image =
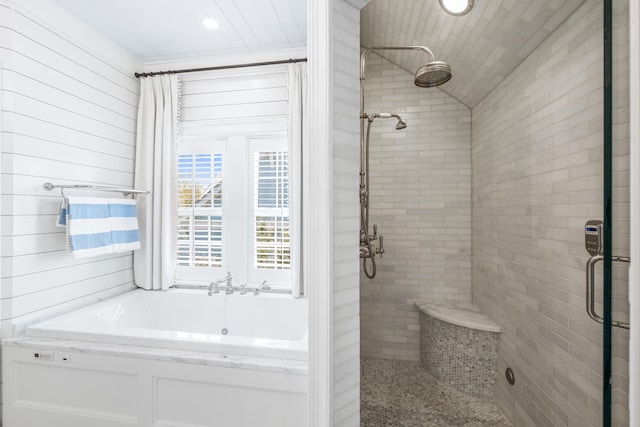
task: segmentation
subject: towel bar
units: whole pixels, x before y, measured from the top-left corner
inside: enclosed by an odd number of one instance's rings
[[[56,188],[63,189],[75,189],[97,191],[101,191],[121,193],[125,196],[131,195],[144,194],[148,194],[151,192],[147,190],[143,190],[133,189],[112,187],[104,186],[100,186],[84,184],[71,184],[55,185],[49,182],[45,182],[43,186],[45,190],[50,191]]]

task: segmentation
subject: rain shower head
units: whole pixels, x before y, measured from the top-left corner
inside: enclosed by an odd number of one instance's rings
[[[442,61],[436,61],[434,56],[430,49],[423,46],[379,46],[377,47],[371,47],[364,50],[361,55],[361,67],[360,71],[361,89],[361,113],[364,109],[364,105],[363,82],[365,78],[364,72],[365,70],[365,60],[366,56],[370,51],[381,50],[418,50],[424,52],[429,58],[429,62],[419,67],[415,74],[415,83],[417,87],[428,88],[438,86],[447,82],[451,79],[452,74],[450,65]]]
[[[420,67],[416,70],[415,81],[415,85],[419,87],[428,88],[441,85],[449,81],[452,77],[450,65],[445,62],[441,61],[432,61]]]

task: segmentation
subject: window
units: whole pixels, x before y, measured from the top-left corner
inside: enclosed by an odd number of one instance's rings
[[[290,199],[290,171],[298,172],[301,167],[289,163],[289,97],[292,93],[288,86],[287,65],[187,74],[181,75],[180,125],[177,152],[178,238],[176,282],[181,283],[211,282],[231,272],[234,284],[247,284],[252,287],[266,280],[274,288],[290,289],[299,292],[299,281],[296,263],[302,251],[296,248],[294,220],[300,213],[292,211],[296,201]]]
[[[205,137],[181,137],[178,147],[177,171],[178,211],[178,247],[177,252],[178,278],[184,280],[212,280],[231,272],[235,283],[258,283],[266,279],[273,286],[291,287],[288,153],[286,135],[264,136],[231,135],[224,138],[212,139]]]

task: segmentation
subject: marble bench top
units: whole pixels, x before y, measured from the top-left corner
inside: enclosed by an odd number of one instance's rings
[[[479,307],[471,303],[439,301],[429,301],[415,300],[414,305],[417,309],[430,316],[445,322],[472,329],[491,332],[501,332],[501,327],[480,311]]]

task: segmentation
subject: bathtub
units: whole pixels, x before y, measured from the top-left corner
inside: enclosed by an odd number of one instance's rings
[[[206,290],[186,290],[150,291],[136,290],[28,327],[25,334],[2,341],[3,417],[7,426],[124,427],[174,426],[205,427],[251,426],[272,427],[306,427],[309,423],[309,389],[307,351],[307,300],[263,293],[258,296],[237,294],[207,296]]]
[[[306,360],[308,343],[307,312],[307,300],[274,294],[244,295],[237,293],[231,295],[219,294],[208,296],[205,290],[191,290],[145,291],[140,289],[29,327],[25,334],[31,336],[175,349],[296,360]]]

